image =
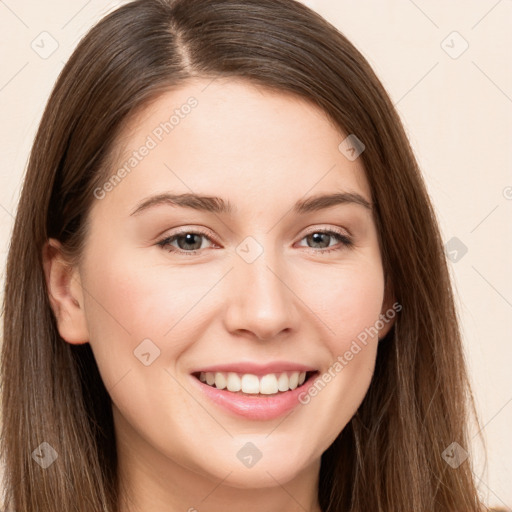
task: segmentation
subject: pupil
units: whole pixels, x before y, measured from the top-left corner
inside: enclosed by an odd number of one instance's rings
[[[195,245],[192,249],[196,249],[200,248],[201,244],[201,242],[197,243],[197,242],[194,244],[193,240],[196,235],[197,234],[191,233],[187,233],[187,234],[179,238],[178,239],[178,244],[180,247],[180,249],[190,249],[189,245]],[[179,242],[185,238],[185,242],[183,243]]]
[[[330,236],[324,233],[312,233],[314,234],[310,235],[313,240],[313,243],[316,244],[321,244],[322,242],[322,237],[326,237]]]

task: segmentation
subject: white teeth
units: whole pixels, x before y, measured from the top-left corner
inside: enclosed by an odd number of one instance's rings
[[[238,374],[234,372],[200,372],[199,379],[209,385],[214,386],[219,389],[226,389],[232,392],[237,392],[241,391],[248,394],[266,394],[268,395],[295,389],[299,386],[303,384],[306,378],[306,372],[296,372],[283,372],[279,374],[269,374],[265,375],[260,378],[253,374]]]
[[[289,390],[289,379],[287,374],[286,373],[282,373],[279,377],[279,378],[277,382],[279,391],[283,392]]]
[[[228,390],[233,392],[237,392],[241,390],[241,380],[237,374],[232,372],[229,372],[227,376],[227,388]]]
[[[278,392],[278,386],[277,379],[275,374],[269,374],[262,377],[259,383],[260,394],[273,394]]]
[[[260,383],[258,378],[256,375],[248,374],[244,374],[241,379],[242,391],[245,393],[255,394],[259,393],[260,389]]]
[[[295,389],[298,385],[299,378],[299,374],[296,372],[294,372],[291,376],[289,380],[289,385],[291,390]]]
[[[219,372],[215,373],[215,386],[219,389],[225,389],[227,384],[225,375],[222,373]]]

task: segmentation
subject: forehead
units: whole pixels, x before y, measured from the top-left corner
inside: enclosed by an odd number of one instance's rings
[[[303,196],[323,192],[358,192],[370,201],[371,196],[361,159],[349,160],[338,146],[348,135],[334,125],[324,112],[310,102],[295,95],[274,91],[240,79],[197,79],[177,89],[165,92],[131,119],[121,134],[111,175],[124,168],[122,183],[117,184],[109,196],[129,205],[142,196],[164,192],[203,193],[225,197],[235,204],[244,203],[264,207],[269,202],[283,201],[288,198],[294,202]]]

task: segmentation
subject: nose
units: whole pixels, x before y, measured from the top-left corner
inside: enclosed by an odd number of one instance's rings
[[[297,297],[293,291],[292,279],[288,272],[283,270],[284,266],[278,258],[271,256],[271,252],[266,250],[254,261],[249,263],[239,256],[235,255],[234,269],[229,273],[230,278],[226,284],[226,289],[228,305],[225,315],[225,326],[228,331],[235,334],[243,333],[255,337],[260,340],[273,339],[286,332],[289,333],[297,329],[300,317],[297,307]]]

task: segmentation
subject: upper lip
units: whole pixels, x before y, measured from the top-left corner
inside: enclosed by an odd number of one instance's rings
[[[231,372],[243,374],[252,374],[260,376],[273,373],[279,373],[287,371],[310,372],[316,371],[316,368],[303,364],[286,361],[276,361],[264,364],[253,362],[239,362],[214,365],[198,368],[191,371],[191,373],[205,372],[209,372],[213,373],[218,372]]]

